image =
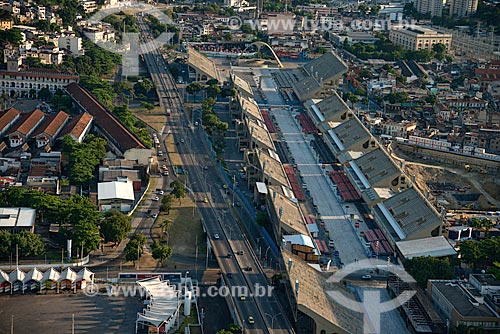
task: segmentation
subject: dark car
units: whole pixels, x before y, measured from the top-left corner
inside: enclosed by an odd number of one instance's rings
[[[246,271],[252,271],[252,267],[248,266],[243,269]]]
[[[227,258],[232,258],[232,254],[230,253],[228,253],[227,256]]]

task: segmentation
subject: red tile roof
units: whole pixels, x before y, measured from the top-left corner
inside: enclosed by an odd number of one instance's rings
[[[146,149],[145,145],[114,116],[89,93],[78,84],[76,83],[72,83],[66,86],[66,91],[70,94],[73,99],[80,104],[83,109],[93,116],[98,125],[103,129],[114,142],[114,143],[123,153],[128,150],[133,148]]]
[[[71,134],[74,138],[79,138],[87,127],[89,123],[93,120],[93,118],[89,113],[85,112],[73,118],[65,127],[61,133],[60,137],[62,137],[67,134]]]
[[[500,69],[481,69],[477,68],[479,69],[475,69],[475,73],[481,80],[486,81],[499,81],[500,79]]]
[[[0,117],[0,131],[2,130],[17,117],[21,114],[21,112],[14,108],[10,108],[10,109],[4,112]]]
[[[21,117],[14,125],[14,128],[9,132],[11,133],[18,132],[22,134],[23,135],[27,135],[45,116],[45,114],[41,111],[39,109],[35,109],[33,112],[24,114]]]
[[[44,133],[48,135],[53,138],[56,134],[67,121],[69,119],[69,115],[62,111],[61,111],[55,115],[48,116],[35,132],[33,136],[34,137]]]

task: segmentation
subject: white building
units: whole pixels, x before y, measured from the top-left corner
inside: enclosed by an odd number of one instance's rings
[[[82,43],[82,39],[81,37],[71,36],[60,36],[58,40],[58,47],[61,49],[65,49],[69,51],[75,56],[83,55]]]
[[[95,12],[98,9],[96,1],[92,0],[84,0],[80,1],[80,5],[83,7],[85,13],[87,14]]]
[[[1,94],[7,93],[11,96],[18,94],[18,96],[28,96],[32,90],[36,92],[43,88],[48,88],[53,93],[58,89],[62,89],[69,84],[75,82],[79,82],[79,76],[73,74],[60,72],[53,69],[32,69],[24,71],[19,71],[18,68],[8,68],[8,71],[0,71],[0,90]]]
[[[133,182],[129,181],[128,178],[124,178],[117,181],[107,182],[98,183],[98,203],[100,211],[106,211],[114,209],[118,210],[122,212],[129,212],[132,210],[135,198],[133,188]]]
[[[36,210],[31,208],[0,208],[0,230],[6,230],[12,233],[15,233],[26,230],[27,231],[34,232],[34,227],[36,214]]]

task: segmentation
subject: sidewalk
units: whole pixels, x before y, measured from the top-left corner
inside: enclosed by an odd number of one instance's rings
[[[146,236],[147,240],[146,244],[147,252],[151,252],[151,244],[153,241],[151,235],[151,228],[153,224],[141,227],[140,225],[152,203],[151,198],[151,194],[154,190],[163,186],[163,178],[150,177],[150,190],[145,195],[143,201],[139,203],[135,211],[132,216],[131,227],[132,225],[131,231],[127,237],[120,242],[118,246],[114,248],[112,252],[107,252],[103,255],[101,250],[95,251],[91,254],[90,262],[86,266],[90,267],[102,265],[118,258],[124,251],[126,246],[129,241],[131,236],[137,233],[140,233]]]

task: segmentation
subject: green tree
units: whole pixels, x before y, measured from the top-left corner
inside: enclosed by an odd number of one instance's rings
[[[241,32],[245,33],[246,34],[253,34],[253,30],[251,26],[249,24],[243,23],[245,24],[242,24],[240,28]]]
[[[44,253],[45,249],[45,245],[41,239],[40,235],[26,231],[22,231],[11,235],[11,245],[14,249],[17,244],[19,251],[19,256],[38,256]]]
[[[434,94],[430,94],[425,98],[425,102],[434,105],[438,102],[437,96]]]
[[[12,251],[12,247],[11,242],[12,240],[11,235],[8,231],[2,230],[0,230],[0,258],[4,258],[9,256],[10,255]]]
[[[161,265],[163,265],[165,260],[166,260],[171,257],[173,252],[171,248],[169,246],[163,245],[157,242],[155,242],[152,247],[152,257],[157,260],[159,260]]]
[[[213,98],[215,98],[221,94],[222,90],[218,85],[211,85],[206,88],[207,96]]]
[[[38,93],[38,98],[43,101],[47,101],[51,100],[52,96],[52,94],[48,88],[46,87],[44,87],[40,89]]]
[[[116,244],[122,241],[127,235],[131,231],[131,226],[130,217],[124,214],[117,210],[112,210],[105,213],[105,217],[101,225],[101,232],[103,235],[106,242],[113,242]]]
[[[106,148],[106,141],[102,138],[97,137],[89,134],[83,143],[74,142],[69,136],[63,139],[63,151],[69,155],[69,176],[71,184],[80,185],[87,185],[94,180],[94,175],[96,166],[99,165],[105,156]]]
[[[83,247],[84,254],[88,253],[95,250],[99,249],[101,239],[100,235],[99,226],[94,222],[89,221],[81,220],[74,227],[72,233],[72,237],[74,244],[77,249],[82,249]]]
[[[196,82],[193,82],[186,86],[186,90],[189,94],[193,96],[193,100],[194,102],[197,93],[203,89],[203,87],[200,83]]]
[[[404,266],[408,272],[417,282],[422,288],[426,287],[428,279],[452,279],[455,275],[454,268],[450,263],[448,259],[440,259],[432,257],[419,257],[411,259],[405,261]]]
[[[179,203],[181,203],[181,199],[185,197],[187,192],[187,190],[185,186],[182,182],[178,180],[175,180],[169,184],[172,189],[171,194],[175,196],[178,200],[179,198]]]
[[[146,238],[144,235],[140,234],[134,234],[130,239],[125,248],[125,253],[127,262],[128,261],[134,261],[138,260],[141,255],[143,251],[143,247],[146,243]]]
[[[153,90],[154,86],[152,82],[148,79],[146,78],[141,81],[137,82],[134,86],[134,91],[137,96],[141,95],[148,96],[149,93]]]
[[[466,240],[459,243],[460,250],[459,251],[462,261],[471,265],[474,269],[478,265],[480,266],[484,262],[480,247],[478,242],[471,240]]]
[[[161,211],[166,212],[167,215],[169,215],[170,211],[172,206],[173,198],[172,194],[168,194],[162,198],[160,209]]]

